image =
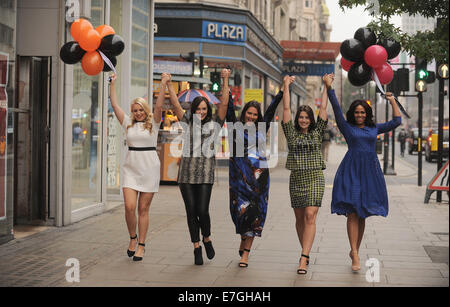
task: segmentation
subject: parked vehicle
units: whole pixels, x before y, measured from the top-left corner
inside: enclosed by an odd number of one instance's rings
[[[418,152],[418,141],[419,135],[418,128],[412,128],[410,131],[408,138],[408,152],[411,156],[414,152]],[[424,137],[425,139],[428,135],[429,128],[422,128],[422,135],[421,140],[422,138],[422,145],[424,142]]]
[[[434,128],[429,130],[428,138],[424,144],[425,156],[425,160],[430,162],[438,158],[438,128]],[[444,127],[443,134],[443,159],[445,160],[449,158],[449,133],[448,126]]]

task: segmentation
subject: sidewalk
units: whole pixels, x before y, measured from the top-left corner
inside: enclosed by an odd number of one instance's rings
[[[193,249],[188,232],[183,201],[177,186],[161,186],[150,210],[150,223],[145,256],[142,262],[134,262],[125,255],[129,242],[122,205],[108,212],[63,228],[52,228],[26,238],[12,241],[0,246],[0,286],[151,286],[174,287],[283,287],[349,286],[376,287],[405,286],[449,286],[448,248],[449,244],[449,204],[423,203],[425,187],[399,183],[388,186],[390,209],[388,218],[372,217],[366,220],[366,229],[360,252],[362,269],[359,273],[352,273],[345,217],[330,214],[331,192],[335,172],[346,151],[346,146],[332,145],[325,175],[326,187],[322,207],[319,211],[316,235],[307,276],[296,274],[300,253],[294,215],[290,206],[288,186],[289,173],[281,163],[277,169],[271,169],[271,182],[268,214],[262,238],[256,238],[253,245],[248,268],[238,268],[240,237],[234,233],[234,226],[229,215],[228,200],[228,168],[219,168],[219,181],[214,186],[211,202],[212,238],[217,256],[210,262],[204,254],[204,266],[193,265]],[[68,258],[77,258],[80,264],[80,283],[67,283],[65,276],[68,269],[65,265]],[[377,258],[380,268],[380,282],[367,282],[365,261],[370,258]],[[398,176],[411,176],[414,172],[407,163],[397,160],[396,169]]]

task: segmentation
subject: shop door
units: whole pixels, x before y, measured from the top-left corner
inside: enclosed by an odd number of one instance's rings
[[[49,126],[50,120],[49,108],[50,96],[50,76],[51,58],[45,57],[26,57],[18,56],[18,83],[17,108],[15,108],[15,129],[17,137],[15,152],[17,153],[15,160],[15,181],[14,224],[31,224],[35,225],[44,224],[48,220],[49,204],[48,189],[49,175],[49,150],[50,130]]]

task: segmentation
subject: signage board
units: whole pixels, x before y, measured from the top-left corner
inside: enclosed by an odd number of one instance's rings
[[[296,63],[290,62],[288,63],[284,63],[282,67],[282,71],[287,74],[291,75],[306,76],[323,76],[324,74],[335,73],[335,64],[320,64],[300,63]]]
[[[246,26],[242,25],[225,23],[212,21],[203,21],[202,26],[202,36],[203,38],[224,40],[242,42],[246,42]]]
[[[245,89],[244,92],[244,103],[254,100],[260,103],[264,102],[263,101],[263,89]]]

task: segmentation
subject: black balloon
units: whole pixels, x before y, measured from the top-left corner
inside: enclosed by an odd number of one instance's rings
[[[348,79],[351,84],[355,86],[362,86],[371,80],[372,70],[372,68],[365,63],[364,62],[360,62],[352,65],[348,73]]]
[[[116,56],[120,55],[123,51],[125,47],[125,44],[123,40],[119,35],[112,34],[106,36],[102,38],[101,43],[99,47],[99,50],[106,54]]]
[[[107,56],[109,60],[110,60],[114,67],[117,65],[117,58],[114,56]],[[104,65],[103,72],[107,72],[112,71],[112,70],[106,62],[104,60]]]
[[[348,39],[343,42],[340,47],[340,51],[343,57],[348,60],[354,62],[359,62],[364,60],[364,54],[365,50],[364,46],[359,40],[352,38],[353,39]]]
[[[75,64],[79,62],[82,58],[86,52],[86,51],[81,48],[77,42],[73,41],[72,41],[63,45],[60,50],[60,57],[63,62],[67,64]]]
[[[376,44],[377,40],[376,34],[370,29],[368,28],[360,28],[355,32],[354,37],[354,38],[360,41],[364,46],[364,48],[367,48],[371,46],[372,45]]]
[[[383,39],[378,42],[379,45],[383,46],[386,50],[388,54],[388,59],[390,59],[394,58],[399,54],[401,50],[401,46],[400,43],[392,39]]]

